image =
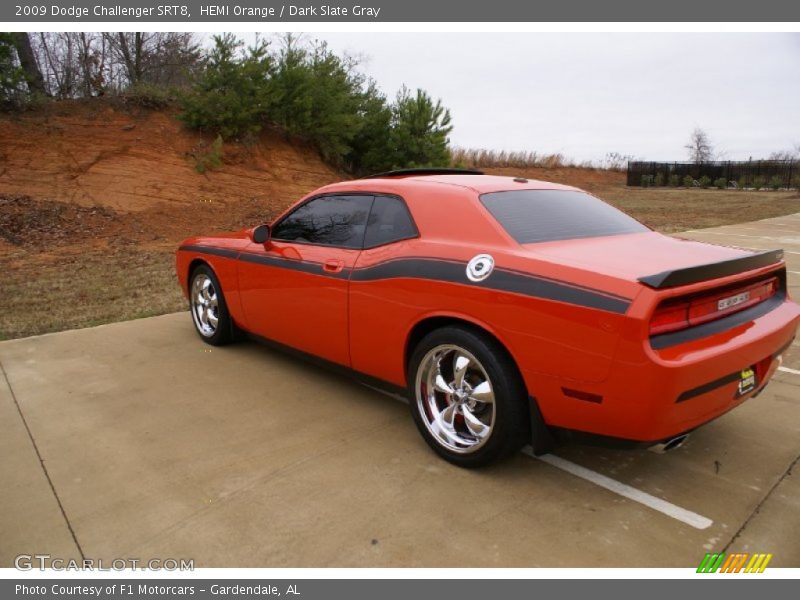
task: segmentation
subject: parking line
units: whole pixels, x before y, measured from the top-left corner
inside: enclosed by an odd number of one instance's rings
[[[794,369],[787,367],[780,366],[778,369],[780,371],[789,373],[797,375],[800,375],[800,370]]]
[[[526,447],[523,451],[526,455],[536,458],[552,466],[567,472],[635,502],[639,503],[697,529],[705,529],[714,524],[712,520],[615,480],[552,454],[548,454],[540,456],[534,456],[530,447]]]
[[[704,530],[713,524],[712,520],[618,481],[554,455],[550,454],[535,456],[530,446],[526,446],[522,451],[526,455],[539,460],[619,495],[648,507],[697,529]],[[359,382],[364,386],[406,404],[408,400],[404,397],[373,386],[363,382]],[[800,374],[800,371],[795,371],[781,366],[780,370],[787,370]]]

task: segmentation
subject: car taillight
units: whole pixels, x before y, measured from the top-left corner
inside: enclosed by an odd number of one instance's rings
[[[729,288],[724,291],[713,292],[683,299],[671,300],[661,304],[654,313],[650,323],[650,335],[658,335],[687,328],[717,319],[742,310],[764,301],[775,295],[778,290],[778,279],[774,277],[768,280],[762,281],[739,287]]]
[[[657,335],[683,329],[689,326],[688,318],[689,302],[682,302],[680,303],[672,303],[660,306],[653,315],[650,325],[650,335]]]

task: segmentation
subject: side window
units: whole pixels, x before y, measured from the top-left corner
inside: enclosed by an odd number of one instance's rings
[[[310,201],[300,206],[277,224],[272,233],[272,237],[277,240],[361,249],[367,220],[373,200],[373,196],[355,195],[353,196],[324,196]]]
[[[403,201],[397,198],[385,196],[375,196],[374,202],[367,226],[364,244],[364,248],[370,248],[405,239],[416,237],[418,233],[409,213],[408,209]]]

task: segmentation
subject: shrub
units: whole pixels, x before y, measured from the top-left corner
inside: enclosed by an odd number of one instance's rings
[[[760,176],[755,178],[754,178],[751,185],[757,191],[763,189],[766,184],[766,180],[764,177]]]
[[[394,166],[444,166],[449,164],[448,135],[452,130],[450,111],[443,107],[440,100],[434,101],[424,90],[418,89],[414,95],[404,86],[398,93],[393,109],[390,143],[393,153]]]
[[[215,139],[208,151],[195,154],[195,168],[197,172],[203,174],[212,169],[222,167],[223,151],[223,138],[219,134]]]
[[[783,187],[784,181],[780,176],[774,175],[769,181],[769,187],[774,191],[776,191]]]
[[[678,187],[680,184],[680,176],[677,174],[671,174],[669,178],[669,185],[672,187]]]
[[[664,186],[665,182],[665,178],[663,173],[660,172],[656,174],[654,181],[654,185],[659,187]]]
[[[716,188],[721,189],[726,189],[727,187],[727,180],[721,177],[714,180],[713,184]]]
[[[654,181],[654,177],[651,175],[642,175],[641,178],[641,187],[650,187]]]
[[[314,145],[329,163],[359,173],[380,171],[395,167],[446,165],[450,162],[448,135],[452,129],[449,111],[420,89],[412,96],[404,86],[393,104],[389,104],[373,83],[356,70],[357,63],[353,58],[336,56],[323,42],[300,46],[292,35],[286,35],[281,52],[269,54],[267,45],[261,42],[243,52],[241,41],[229,34],[214,38],[215,45],[195,86],[181,97],[182,119],[191,127],[216,133],[225,138],[249,139],[256,135],[267,122],[277,125],[290,135]]]
[[[364,77],[355,71],[353,61],[341,58],[330,51],[323,42],[308,49],[299,46],[290,35],[286,38],[285,47],[278,56],[270,82],[269,118],[291,133],[316,145],[325,159],[338,165],[351,149],[350,144],[361,125],[360,114]]]
[[[270,97],[269,78],[272,66],[266,43],[260,42],[242,52],[242,43],[230,34],[214,37],[214,47],[210,53],[206,67],[189,93],[182,95],[181,102],[183,111],[180,118],[191,127],[216,133],[227,139],[251,135],[260,131],[267,116],[268,101]]]
[[[740,189],[744,189],[746,188],[748,184],[747,179],[745,176],[741,176],[738,181],[738,188]]]
[[[711,183],[711,179],[708,176],[704,175],[698,181],[700,187],[705,189],[709,187]]]
[[[694,185],[694,179],[690,175],[686,175],[683,179],[683,186],[686,187],[693,187]]]
[[[119,95],[125,103],[148,109],[156,110],[165,108],[173,104],[176,98],[175,92],[171,88],[140,82],[130,86]]]
[[[392,107],[388,105],[385,98],[377,89],[374,83],[370,83],[361,99],[361,108],[359,116],[359,126],[353,138],[350,142],[350,150],[345,159],[351,170],[358,174],[365,174],[382,172],[391,169],[394,165],[394,159],[390,143],[390,136],[392,117]]]

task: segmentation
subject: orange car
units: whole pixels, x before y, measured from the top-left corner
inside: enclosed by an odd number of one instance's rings
[[[408,395],[414,419],[426,442],[445,459],[462,466],[481,466],[531,443],[536,453],[546,452],[557,440],[571,439],[672,448],[681,444],[687,433],[761,392],[796,334],[800,308],[788,299],[782,251],[755,252],[663,236],[588,193],[563,185],[449,169],[399,171],[323,187],[306,196],[270,224],[235,233],[187,239],[177,251],[177,272],[199,337],[214,346],[232,341],[240,331],[291,348]]]

